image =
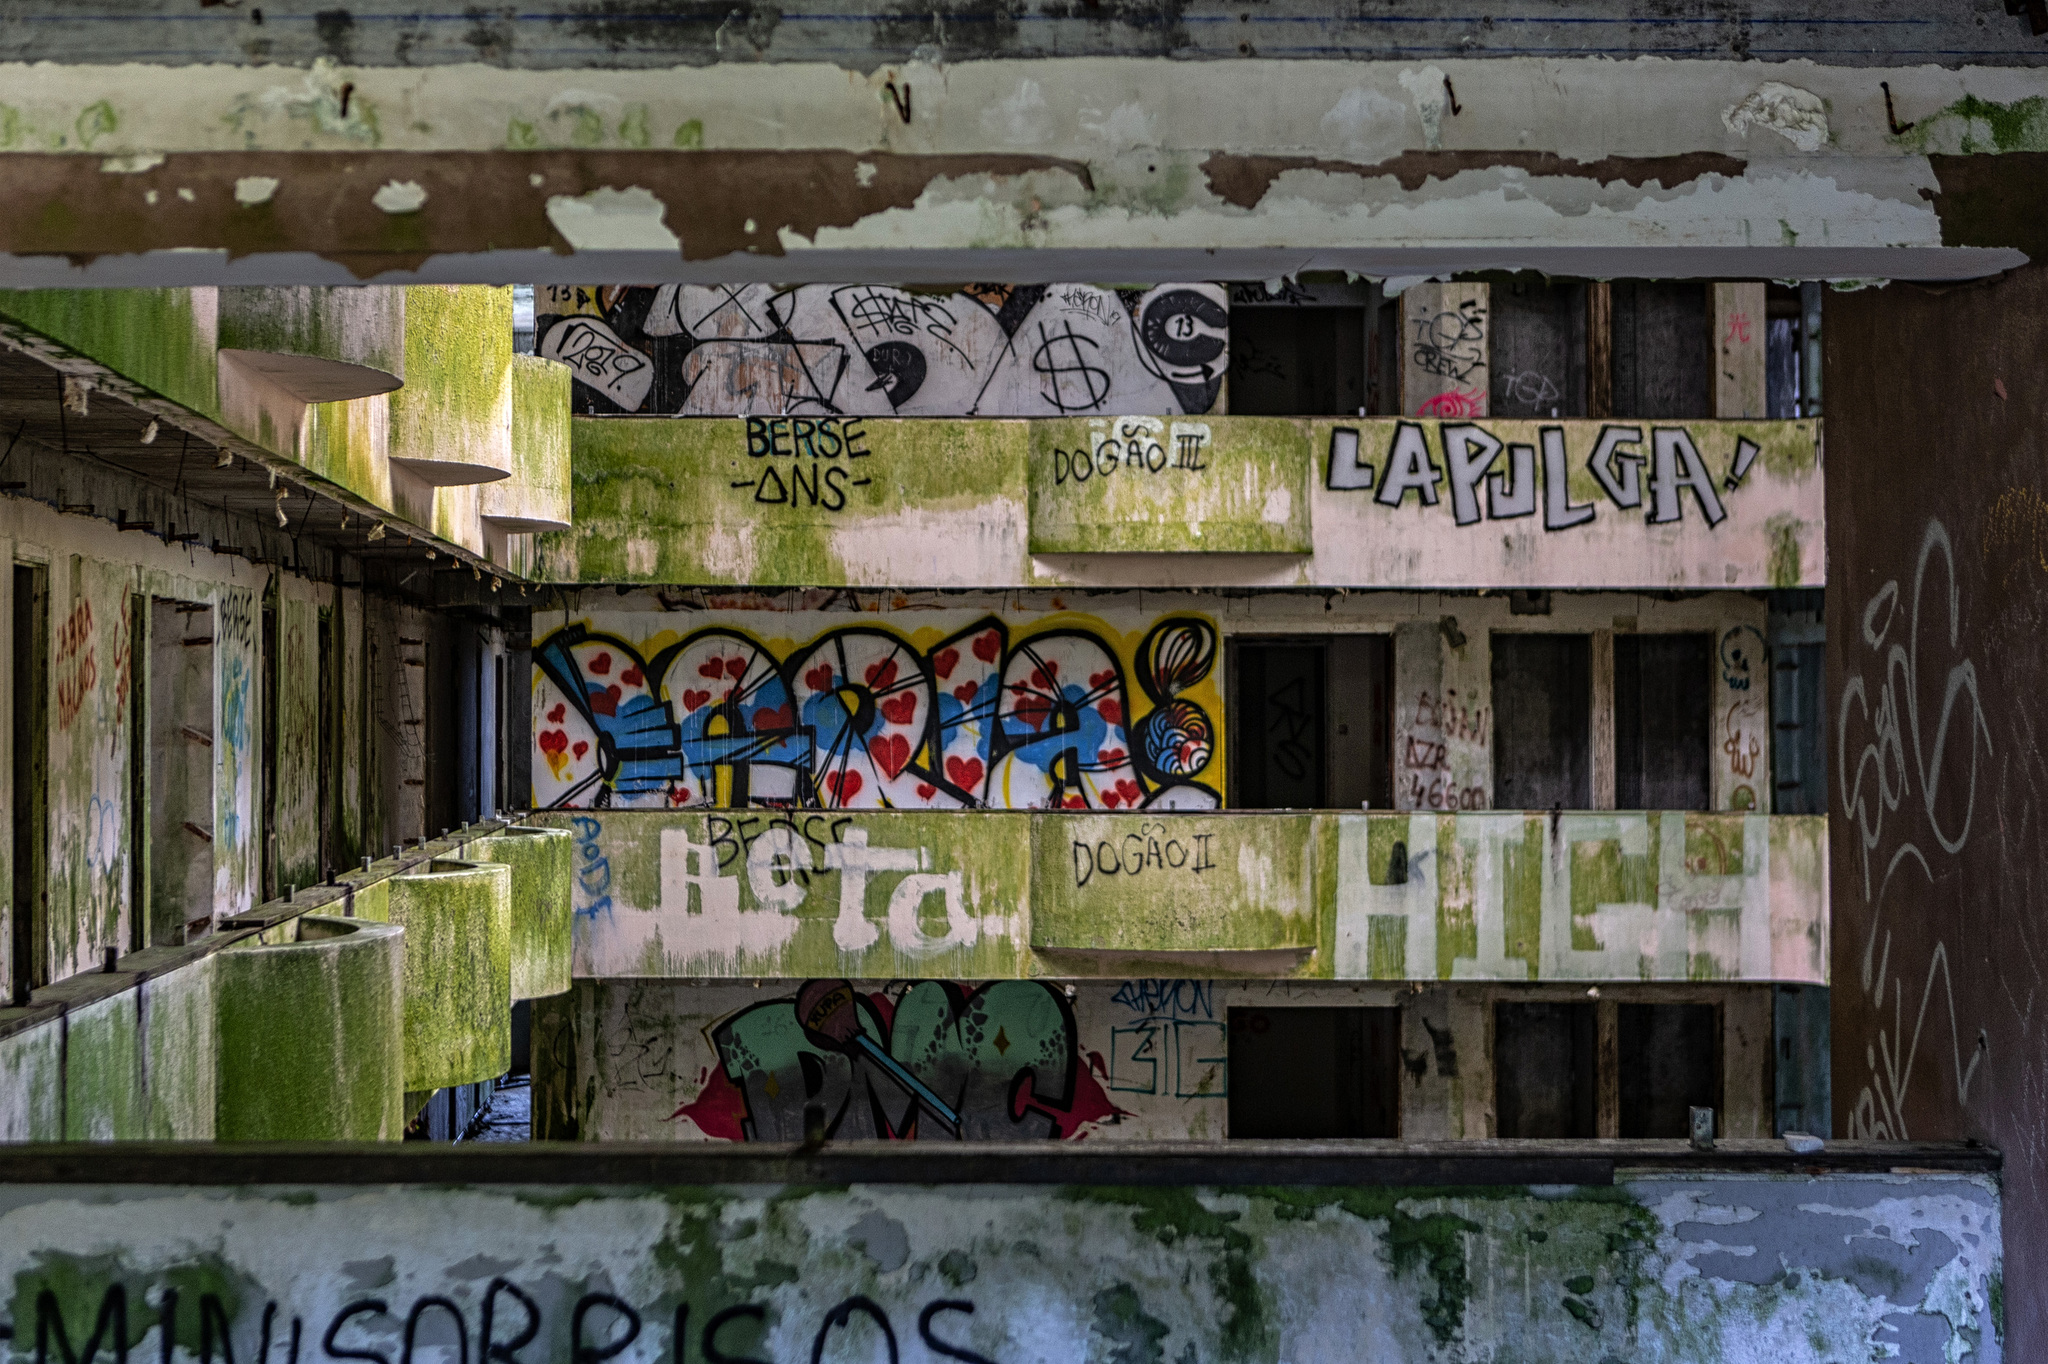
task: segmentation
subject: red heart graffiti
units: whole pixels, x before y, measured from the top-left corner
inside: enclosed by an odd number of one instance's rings
[[[546,714],[549,722],[558,724],[563,722],[566,708],[564,703],[558,703]]]
[[[736,680],[743,676],[747,667],[747,661],[742,658],[732,658],[725,661],[725,671],[727,676]]]
[[[1142,791],[1136,782],[1128,779],[1124,779],[1117,782],[1115,792],[1127,807],[1136,808],[1142,796]]]
[[[972,700],[978,691],[978,683],[971,679],[954,688],[951,695],[964,706],[970,704]]]
[[[608,716],[614,716],[622,690],[614,683],[603,690],[592,689],[588,694],[588,700],[592,711]]]
[[[670,805],[679,806],[686,804],[692,797],[692,793],[688,788],[672,787],[669,792],[668,798]]]
[[[923,800],[930,800],[936,793],[936,787],[926,783],[919,783],[915,789],[919,798]]]
[[[942,679],[949,677],[959,658],[958,650],[950,647],[940,651],[933,656],[932,662],[936,675]]]
[[[985,772],[983,764],[978,758],[964,758],[956,756],[947,758],[946,769],[949,779],[960,788],[971,792],[978,789]]]
[[[1101,750],[1098,755],[1098,761],[1104,764],[1117,764],[1123,762],[1127,756],[1126,750],[1119,748]]]
[[[1087,809],[1087,802],[1083,796],[1075,794],[1065,797],[1063,804],[1064,809]]]
[[[756,733],[793,728],[794,723],[793,704],[777,707],[765,707],[755,710],[753,717],[753,727]]]
[[[578,741],[573,746],[572,752],[574,757],[579,760],[584,757],[589,748],[587,742],[582,741]]]
[[[807,686],[814,692],[822,693],[832,689],[834,677],[833,668],[828,664],[819,664],[806,672],[804,679]]]
[[[973,651],[978,659],[985,663],[994,663],[1000,651],[1000,642],[998,634],[994,631],[989,631],[977,637],[973,643]]]
[[[1098,690],[1102,689],[1115,681],[1116,674],[1113,668],[1090,676],[1089,683],[1091,690]]]
[[[566,734],[557,730],[543,731],[536,742],[544,753],[561,753],[567,750],[568,742]]]
[[[911,744],[903,734],[881,736],[869,744],[870,755],[887,776],[892,779],[899,775],[911,758]]]
[[[893,698],[883,701],[879,708],[884,719],[893,724],[909,724],[916,718],[917,698],[914,693],[906,692]]]
[[[682,697],[686,713],[693,712],[710,700],[710,695],[709,691],[689,689],[685,690]]]
[[[1101,802],[1104,807],[1112,809],[1117,808],[1120,803],[1120,796],[1113,790],[1101,792]]]
[[[713,658],[699,666],[698,671],[700,676],[713,680],[721,680],[725,674],[725,660],[721,658]]]
[[[1123,721],[1123,714],[1121,703],[1112,697],[1101,701],[1098,705],[1097,709],[1103,720],[1110,725],[1120,725]]]
[[[622,671],[620,675],[621,682],[627,685],[638,686],[642,684],[644,676],[639,666],[635,665]]]
[[[589,660],[586,666],[590,672],[601,676],[609,673],[612,663],[612,657],[607,651],[596,655]]]
[[[852,800],[858,793],[864,784],[862,774],[856,771],[834,771],[826,774],[824,784],[831,793],[835,802],[842,805]]]
[[[868,666],[864,674],[869,687],[879,690],[886,688],[894,681],[897,675],[896,661],[892,658],[882,660]]]

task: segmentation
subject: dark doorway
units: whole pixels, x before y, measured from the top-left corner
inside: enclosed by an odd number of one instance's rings
[[[1590,1003],[1496,1003],[1494,1056],[1496,1131],[1501,1138],[1591,1138],[1597,1136],[1597,1006]]]
[[[15,565],[13,579],[12,679],[12,776],[11,993],[13,1001],[25,1004],[28,992],[49,982],[48,911],[46,900],[46,791],[47,779],[48,573],[41,565]]]
[[[1689,1108],[1704,1107],[1715,1109],[1717,1130],[1721,1125],[1720,1009],[1713,1004],[1623,1004],[1618,1006],[1617,1036],[1619,1135],[1625,1138],[1682,1138],[1690,1135]]]
[[[147,906],[148,940],[153,945],[177,945],[203,936],[213,925],[214,740],[215,736],[215,611],[207,604],[153,598],[149,607],[148,702],[148,834],[150,846]]]
[[[1590,808],[1590,637],[1583,634],[1531,634],[1495,632],[1492,636],[1492,692],[1495,712],[1494,807],[1502,809]]]
[[[1325,798],[1325,648],[1319,644],[1261,644],[1239,647],[1236,656],[1237,708],[1233,738],[1236,751],[1234,770],[1240,805],[1250,808],[1321,808]]]
[[[1268,1009],[1238,1008],[1229,1009],[1229,1133],[1232,1138],[1337,1138],[1398,1136],[1399,1009],[1391,1008],[1285,1007]]]
[[[1614,642],[1616,808],[1636,810],[1705,810],[1711,807],[1710,695],[1714,640],[1707,634],[1617,635]]]
[[[1362,307],[1238,307],[1232,309],[1229,408],[1232,415],[1321,416],[1354,416],[1366,405],[1366,310]]]
[[[1392,649],[1385,635],[1343,635],[1311,640],[1240,640],[1233,646],[1230,721],[1232,804],[1244,808],[1387,808],[1393,803],[1390,758]]]
[[[1714,361],[1709,322],[1708,285],[1697,281],[1615,281],[1611,286],[1612,365],[1612,405],[1616,418],[1699,419],[1711,416],[1710,380]]]
[[[1491,391],[1489,412],[1494,418],[1551,418],[1584,416],[1586,403],[1586,292],[1584,284],[1553,282],[1521,276],[1513,280],[1494,283],[1489,290]]]

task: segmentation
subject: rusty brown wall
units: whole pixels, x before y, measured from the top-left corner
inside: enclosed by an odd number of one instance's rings
[[[1828,297],[1825,366],[1833,944],[1833,1054],[1836,1133],[1851,1136],[1982,1139],[2005,1151],[2007,1358],[2040,1358],[2048,1348],[2048,1296],[2033,1290],[2048,1272],[2048,811],[2048,397],[2048,266],[2034,265],[1992,282],[1937,292],[1906,284]]]

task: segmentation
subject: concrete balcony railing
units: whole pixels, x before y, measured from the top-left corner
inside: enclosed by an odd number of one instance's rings
[[[408,1145],[378,1150],[31,1148],[9,1157],[0,1247],[15,1340],[97,1341],[93,1323],[164,1320],[165,1336],[206,1329],[256,1342],[266,1321],[312,1339],[374,1341],[440,1316],[459,1341],[501,1339],[633,1343],[632,1359],[1142,1359],[1350,1364],[1356,1360],[1841,1360],[1997,1358],[2005,1290],[1998,1153],[1976,1145],[1848,1142],[1797,1155],[1778,1142],[1730,1142],[1705,1153],[1672,1140],[1555,1142],[1251,1141],[1199,1144],[873,1142],[674,1147]],[[373,1291],[331,1266],[371,1266],[389,1282]],[[231,1206],[233,1275],[223,1273],[218,1224]]]
[[[762,586],[975,587],[1256,585],[1406,588],[1764,588],[1820,585],[1824,512],[1818,421],[1343,420],[1249,417],[879,418],[824,417],[582,418],[572,420],[573,528],[537,541],[536,574],[559,582],[740,583]]]
[[[1681,812],[1270,812],[1078,814],[730,810],[724,813],[588,812],[535,815],[534,822],[566,827],[574,837],[577,976],[955,978],[1180,974],[1370,980],[1827,983],[1825,817]]]
[[[408,1115],[405,1094],[495,1077],[506,1069],[511,1001],[568,989],[571,840],[564,833],[494,823],[464,830],[222,922],[219,932],[185,947],[154,947],[38,990],[27,1007],[0,1007],[0,1140],[396,1140]]]

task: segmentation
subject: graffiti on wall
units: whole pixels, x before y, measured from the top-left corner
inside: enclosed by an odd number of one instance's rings
[[[1399,510],[1412,492],[1417,509],[1438,507],[1447,491],[1453,522],[1459,527],[1540,517],[1544,532],[1571,530],[1596,520],[1599,500],[1577,501],[1566,436],[1591,426],[1537,425],[1534,442],[1509,440],[1475,421],[1436,422],[1435,441],[1423,421],[1394,422],[1377,464],[1367,459],[1366,428],[1343,426],[1332,429],[1324,486],[1331,491],[1371,492],[1374,504]],[[1674,525],[1688,519],[1687,503],[1710,530],[1728,518],[1724,497],[1741,489],[1760,448],[1744,434],[1733,437],[1725,473],[1717,480],[1699,446],[1710,434],[1705,427],[1697,438],[1689,427],[1602,423],[1582,464],[1592,486],[1617,512],[1640,514],[1649,525]]]
[[[1865,1057],[1868,1069],[1848,1114],[1849,1137],[1901,1141],[1912,1137],[1906,1117],[1909,1090],[1922,1059],[1961,1110],[1989,1046],[1985,1030],[1969,1035],[1959,1015],[1945,941],[1937,940],[1925,958],[1895,960],[1886,910],[1905,911],[1968,848],[1978,799],[1980,766],[1995,756],[1991,732],[1981,701],[1975,663],[1960,647],[1962,616],[1954,549],[1943,522],[1928,521],[1910,588],[1889,579],[1867,600],[1859,617],[1862,667],[1843,682],[1836,718],[1837,791],[1858,842],[1861,891],[1869,915],[1856,982],[1836,981],[1838,988],[1860,988],[1879,1023]]]
[[[707,1136],[726,1140],[799,1141],[820,1135],[835,1140],[991,1140],[1071,1137],[1118,1116],[1099,1079],[1108,1072],[1100,1055],[1080,1053],[1073,1011],[1060,988],[1035,981],[1000,981],[975,987],[934,979],[866,994],[846,980],[813,979],[792,995],[757,1003],[717,1022],[709,1031],[719,1063],[706,1071],[700,1096],[670,1116],[689,1120]]]
[[[1204,616],[1162,618],[1127,655],[1101,622],[1049,626],[1012,640],[1008,623],[991,615],[924,642],[871,624],[836,628],[778,653],[754,633],[724,625],[703,628],[651,652],[580,623],[559,628],[536,648],[534,803],[543,808],[669,808],[760,805],[834,808],[1209,809],[1221,804],[1214,775],[1216,626]]]
[[[589,414],[752,415],[904,415],[1052,416],[1079,412],[1208,412],[1217,401],[1228,362],[1228,314],[1222,287],[1203,284],[1115,290],[1080,284],[1018,286],[982,284],[944,295],[871,285],[757,285],[542,286],[536,294],[538,352],[575,372],[575,410]]]

